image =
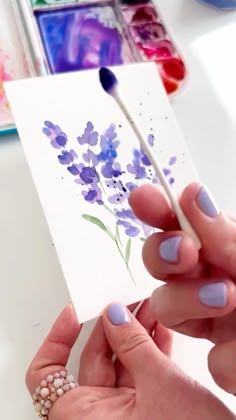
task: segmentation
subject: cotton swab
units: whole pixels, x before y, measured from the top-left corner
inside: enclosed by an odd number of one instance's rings
[[[99,68],[99,76],[100,82],[102,86],[106,93],[110,95],[116,102],[125,116],[127,120],[131,126],[137,137],[143,150],[147,156],[153,167],[162,185],[165,190],[175,212],[181,228],[184,231],[193,239],[199,250],[201,247],[201,243],[196,233],[188,220],[182,210],[175,195],[166,178],[159,163],[158,162],[143,133],[138,123],[132,115],[120,93],[118,88],[119,84],[117,79],[114,73],[109,69],[105,67]]]

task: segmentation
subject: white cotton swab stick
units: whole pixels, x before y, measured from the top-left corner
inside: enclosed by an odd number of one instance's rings
[[[160,165],[157,160],[144,135],[141,128],[127,107],[118,89],[118,81],[114,73],[109,69],[105,67],[101,67],[99,71],[100,82],[105,92],[109,94],[116,102],[119,107],[125,116],[127,120],[131,126],[137,137],[143,150],[147,156],[153,167],[170,201],[175,212],[180,225],[181,229],[185,232],[192,238],[196,245],[199,250],[201,247],[201,243],[198,236],[183,212],[174,193],[167,180]]]

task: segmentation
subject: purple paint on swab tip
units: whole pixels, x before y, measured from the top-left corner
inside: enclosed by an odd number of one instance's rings
[[[118,83],[118,81],[114,73],[109,69],[105,67],[101,67],[99,70],[99,79],[103,89],[109,94],[112,93],[112,92],[116,87]]]

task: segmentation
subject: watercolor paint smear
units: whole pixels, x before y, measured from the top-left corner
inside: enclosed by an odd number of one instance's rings
[[[123,13],[125,21],[130,25],[134,24],[138,24],[150,22],[154,21],[158,18],[156,12],[151,4],[147,4],[147,5],[136,6],[132,6],[123,8]]]
[[[14,17],[10,2],[6,2],[5,0],[0,0],[1,19],[0,30],[0,132],[13,125],[13,118],[7,98],[4,88],[4,82],[11,80],[24,78],[29,76],[29,72],[27,66],[19,35],[16,25],[14,25]]]
[[[56,10],[48,12],[38,12],[35,14],[37,19],[49,66],[52,73],[66,72],[75,70],[95,68],[102,66],[116,65],[135,62],[128,44],[123,37],[115,14],[111,6],[104,7],[81,7],[69,8],[62,10]]]

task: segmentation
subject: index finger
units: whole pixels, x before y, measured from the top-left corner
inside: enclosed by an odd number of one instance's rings
[[[149,225],[166,231],[179,229],[179,225],[174,211],[172,208],[170,203],[162,186],[149,184],[141,186],[130,194],[129,202],[136,216],[143,222]]]
[[[68,304],[57,319],[52,328],[30,365],[26,374],[26,384],[31,395],[39,385],[42,380],[46,379],[48,375],[65,370],[65,367],[68,361],[71,350],[83,326],[79,324],[72,304]]]

